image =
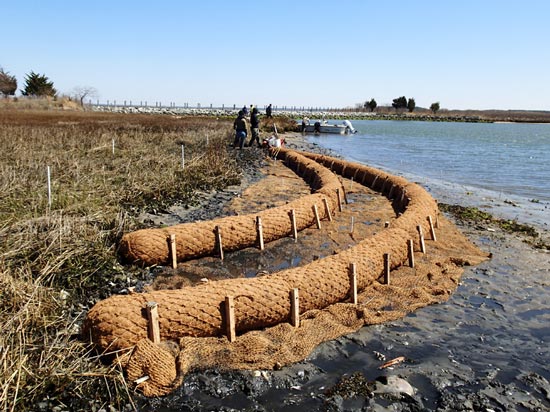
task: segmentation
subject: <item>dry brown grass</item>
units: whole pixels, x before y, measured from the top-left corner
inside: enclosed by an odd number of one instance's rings
[[[76,101],[66,96],[62,96],[54,98],[52,97],[28,97],[23,96],[19,97],[0,98],[0,110],[79,110],[77,111],[83,110],[82,106]]]
[[[37,409],[39,402],[48,409],[58,405],[67,410],[88,410],[111,406],[118,410],[133,402],[122,373],[117,366],[104,366],[93,357],[91,349],[79,336],[80,321],[91,305],[118,289],[134,285],[145,274],[137,269],[123,268],[116,259],[116,246],[122,232],[138,228],[132,216],[144,209],[161,209],[175,202],[192,204],[196,190],[222,187],[237,181],[239,177],[236,164],[225,149],[231,138],[231,124],[210,119],[100,114],[80,112],[0,110],[0,142],[3,154],[0,162],[0,319],[0,411]],[[47,182],[47,165],[51,170],[52,204],[48,205]],[[182,171],[181,144],[185,144],[186,166]]]

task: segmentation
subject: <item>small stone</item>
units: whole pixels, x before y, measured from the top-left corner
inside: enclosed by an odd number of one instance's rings
[[[413,387],[405,380],[396,376],[384,376],[376,379],[373,392],[375,393],[394,394],[400,394],[404,393],[410,396],[414,396],[415,391]]]

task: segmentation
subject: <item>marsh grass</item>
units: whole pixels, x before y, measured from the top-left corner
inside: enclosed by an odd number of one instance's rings
[[[133,408],[133,397],[117,364],[106,366],[96,360],[91,348],[79,335],[79,326],[88,309],[97,301],[117,291],[135,284],[145,275],[142,270],[121,266],[116,257],[117,243],[123,233],[141,227],[134,218],[142,210],[162,210],[175,203],[193,204],[196,191],[223,187],[240,181],[237,165],[226,149],[231,137],[231,123],[212,119],[55,112],[2,110],[0,117],[0,304],[0,410],[50,409],[58,405],[63,410],[91,410],[109,406],[119,410]],[[48,202],[47,166],[51,169],[51,206]],[[181,163],[181,144],[185,147],[185,169]]]

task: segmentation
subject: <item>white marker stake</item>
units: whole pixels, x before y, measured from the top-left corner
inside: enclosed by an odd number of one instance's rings
[[[112,139],[112,153],[114,156],[115,152],[115,141],[116,140]]]
[[[51,175],[50,166],[47,166],[47,183],[48,201],[48,206],[51,207],[52,200],[51,191]]]

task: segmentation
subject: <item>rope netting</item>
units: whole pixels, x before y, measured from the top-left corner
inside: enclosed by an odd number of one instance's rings
[[[437,203],[423,188],[402,178],[363,165],[329,157],[281,149],[277,156],[309,183],[315,193],[278,207],[261,212],[266,243],[292,233],[289,211],[294,209],[298,231],[315,224],[314,205],[323,210],[323,199],[327,199],[331,211],[338,211],[338,191],[343,192],[343,186],[334,172],[385,194],[392,202],[398,216],[391,226],[339,253],[302,266],[255,278],[227,279],[175,290],[164,290],[111,297],[96,304],[89,312],[85,324],[85,332],[100,349],[107,351],[134,350],[123,361],[131,380],[148,377],[139,387],[148,396],[167,394],[181,382],[185,373],[193,367],[270,368],[304,359],[319,343],[356,330],[364,325],[395,319],[418,307],[447,299],[454,288],[462,271],[456,256],[461,256],[462,262],[476,263],[486,257],[455,230],[453,225],[440,216],[442,235],[450,234],[451,239],[436,242],[438,246],[414,268],[406,266],[410,252],[408,239],[415,239],[415,250],[422,248],[419,230],[427,233],[434,229],[428,217],[438,217]],[[141,264],[166,264],[170,258],[166,238],[176,232],[178,261],[216,253],[215,227],[221,227],[225,251],[257,245],[256,216],[244,215],[174,226],[169,228],[143,230],[125,235],[121,249],[126,259]],[[157,302],[160,343],[150,341],[151,325],[146,306],[150,302]],[[299,290],[300,328],[288,324],[294,309],[290,293]],[[342,303],[349,300],[353,284],[349,264],[354,264],[359,295],[358,304]],[[224,303],[229,295],[233,301],[233,319],[229,319]],[[388,269],[399,274],[390,285],[382,281]],[[238,338],[231,342],[225,337],[230,322]]]
[[[338,201],[337,190],[343,191],[340,181],[334,174],[313,160],[308,159],[297,153],[281,150],[280,154],[289,168],[300,169],[300,174],[306,179],[314,191],[311,195],[300,198],[285,205],[266,210],[254,215],[231,216],[203,222],[186,223],[165,228],[140,230],[124,235],[120,245],[120,254],[127,261],[143,265],[168,264],[170,260],[169,237],[176,234],[176,252],[178,261],[183,261],[217,253],[218,245],[216,235],[218,229],[221,234],[224,251],[233,251],[252,246],[258,243],[257,217],[261,217],[264,241],[269,242],[290,235],[293,229],[289,211],[294,210],[297,229],[299,231],[312,225],[315,221],[313,206],[317,206],[321,218],[327,217],[323,199],[327,200],[330,211],[334,211]]]

